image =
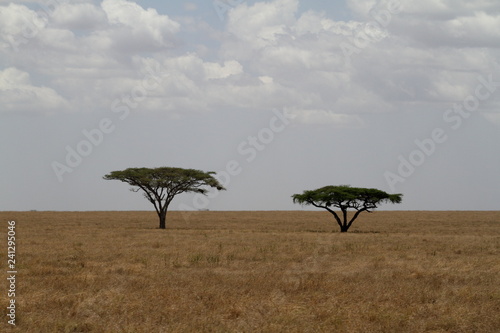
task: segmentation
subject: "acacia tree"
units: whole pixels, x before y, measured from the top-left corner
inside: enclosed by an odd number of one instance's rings
[[[293,202],[307,205],[311,205],[316,207],[325,209],[333,215],[340,228],[340,232],[347,232],[360,213],[365,211],[370,212],[382,203],[401,203],[402,199],[402,194],[389,194],[383,191],[376,189],[350,187],[349,185],[343,185],[339,186],[327,186],[314,190],[307,190],[300,194],[292,194]],[[348,209],[353,209],[357,212],[348,220]],[[331,207],[339,208],[342,213],[342,219]]]
[[[198,170],[167,167],[160,167],[158,168],[130,168],[120,171],[113,171],[103,177],[106,180],[119,180],[127,183],[133,186],[130,190],[134,192],[143,191],[145,198],[153,204],[158,215],[159,219],[159,229],[166,229],[166,216],[169,205],[176,195],[187,192],[193,192],[205,194],[209,191],[204,187],[212,187],[218,190],[226,190],[213,176],[216,172],[205,172]]]

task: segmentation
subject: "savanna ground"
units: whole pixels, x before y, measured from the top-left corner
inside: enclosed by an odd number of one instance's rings
[[[157,216],[151,212],[0,212],[3,275],[7,277],[6,244],[7,221],[16,220],[17,261],[16,310],[16,328],[7,324],[7,282],[4,277],[0,298],[2,313],[0,331],[7,332],[464,332],[500,332],[500,212],[380,212],[361,214],[349,232],[341,234],[328,212],[220,212],[168,213],[167,230],[159,230]]]

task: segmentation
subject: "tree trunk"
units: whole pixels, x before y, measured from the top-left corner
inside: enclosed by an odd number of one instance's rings
[[[166,210],[165,212],[161,212],[157,215],[159,215],[159,228],[162,229],[166,229]]]
[[[343,215],[343,223],[341,225],[341,232],[347,232],[350,226],[347,221],[347,209],[345,208],[341,208]]]

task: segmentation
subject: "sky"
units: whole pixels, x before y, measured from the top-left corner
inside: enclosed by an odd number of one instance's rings
[[[404,194],[400,205],[381,205],[380,210],[500,210],[500,3],[496,0],[352,0],[338,1],[268,0],[264,1],[224,0],[183,1],[129,0],[66,0],[0,1],[0,211],[50,210],[63,211],[113,210],[153,210],[150,203],[124,183],[102,179],[106,173],[131,167],[182,167],[215,172],[228,191],[212,192],[207,197],[191,194],[178,195],[170,205],[170,210],[276,210],[315,209],[293,204],[291,195],[329,185],[348,185]]]

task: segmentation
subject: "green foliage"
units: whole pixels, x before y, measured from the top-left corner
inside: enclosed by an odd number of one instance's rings
[[[323,208],[333,214],[342,231],[345,232],[351,226],[353,221],[358,217],[359,213],[365,211],[369,212],[374,209],[380,204],[385,203],[402,203],[402,194],[389,194],[381,190],[369,188],[358,188],[347,185],[341,185],[339,186],[327,186],[314,190],[307,190],[300,194],[296,194],[292,195],[293,202],[306,205],[311,205],[319,208]],[[357,211],[350,221],[347,220],[347,209],[353,209]],[[343,214],[343,222],[340,218],[330,207],[339,208]]]
[[[103,177],[107,180],[119,180],[140,188],[146,191],[154,191],[162,188],[173,194],[177,194],[185,192],[198,192],[204,194],[208,191],[200,186],[209,186],[217,188],[219,190],[224,190],[224,187],[212,176],[215,172],[205,172],[198,170],[167,167],[161,167],[157,168],[131,168],[121,171],[114,171]]]
[[[339,186],[327,186],[314,190],[307,190],[300,194],[295,194],[292,196],[294,204],[295,203],[318,206],[324,206],[328,207],[332,206],[340,208],[354,208],[352,209],[364,208],[367,210],[376,208],[378,204],[386,202],[389,203],[400,203],[402,200],[402,194],[389,194],[383,191],[376,189],[351,187],[348,185],[341,185]]]

